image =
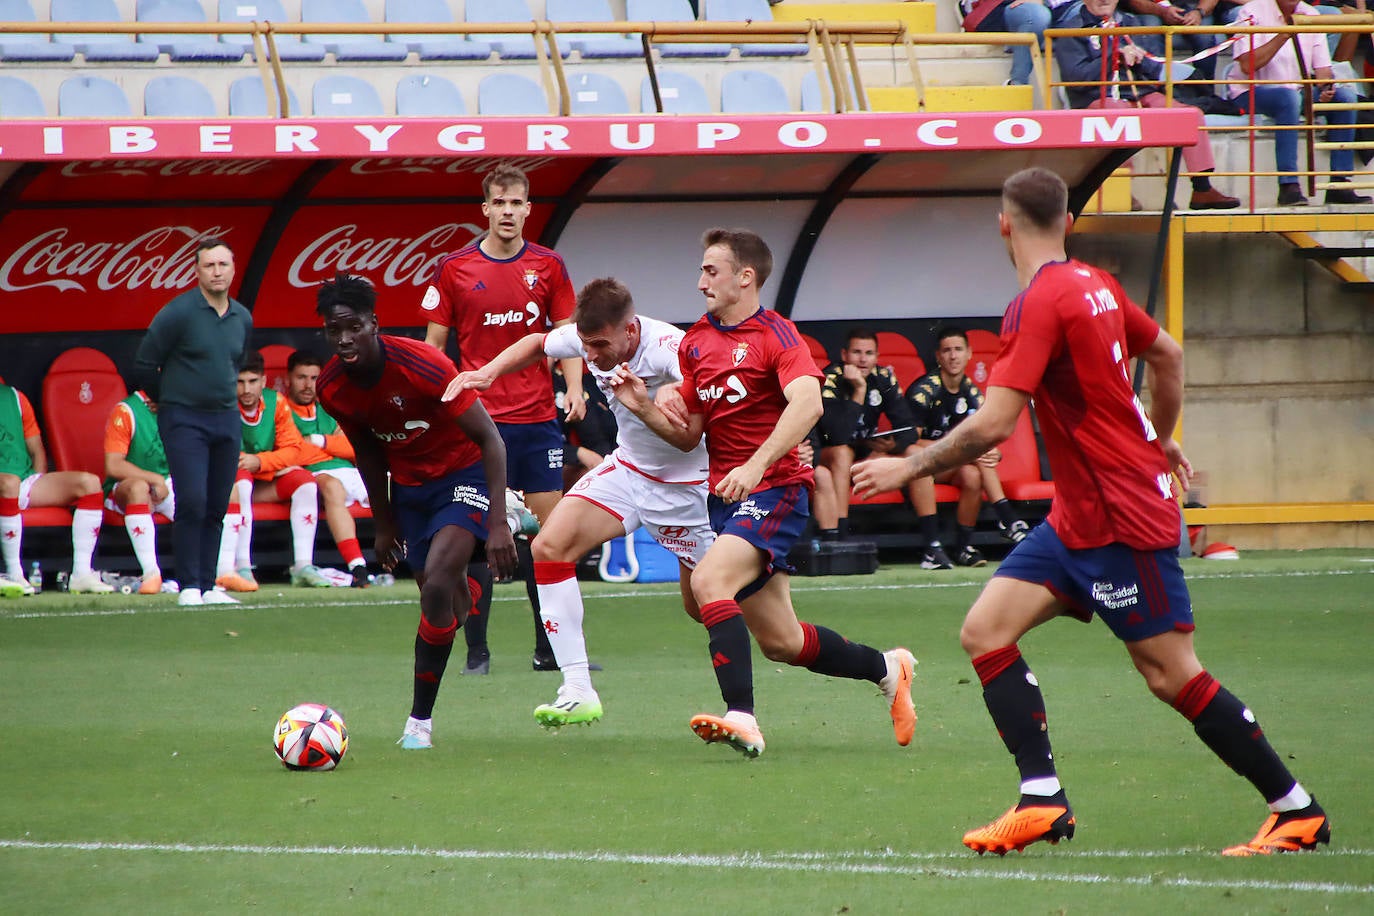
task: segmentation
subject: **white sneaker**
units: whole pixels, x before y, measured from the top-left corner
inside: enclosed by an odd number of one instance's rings
[[[81,593],[96,594],[111,593],[115,591],[114,586],[108,584],[103,581],[98,573],[92,571],[73,575],[69,580],[68,591],[72,593]]]
[[[589,725],[603,717],[603,707],[595,690],[585,690],[570,688],[566,685],[561,685],[558,690],[555,702],[551,704],[543,704],[535,708],[534,717],[539,724],[548,728],[556,728],[568,725]]]
[[[887,673],[878,684],[888,702],[897,743],[901,746],[908,746],[912,739],[917,718],[911,693],[916,661],[910,651],[904,648],[895,648],[883,653],[887,666]]]
[[[224,589],[218,587],[207,590],[202,593],[200,603],[204,605],[217,605],[240,604],[239,600],[231,595]]]
[[[181,589],[178,595],[178,606],[199,606],[204,603],[201,590],[193,587],[190,587]]]
[[[408,716],[402,737],[397,742],[406,750],[423,749],[430,749],[432,745],[432,719],[416,719]]]
[[[35,594],[33,587],[26,581],[15,579],[8,576],[0,575],[0,598],[18,598]]]
[[[515,491],[508,488],[506,492],[506,516],[507,524],[513,535],[524,535],[531,539],[540,531],[540,524],[538,519],[526,505],[521,495]]]

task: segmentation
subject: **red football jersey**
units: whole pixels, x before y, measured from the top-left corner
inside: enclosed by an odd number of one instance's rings
[[[550,329],[554,322],[570,319],[575,305],[575,294],[563,258],[551,249],[529,242],[511,259],[499,260],[488,257],[475,242],[439,261],[435,285],[428,288],[421,304],[421,321],[445,324],[456,331],[461,370],[478,369],[525,335]],[[500,376],[480,398],[493,419],[501,423],[535,423],[556,419],[551,373],[543,359],[521,371]]]
[[[772,433],[787,403],[782,390],[800,376],[823,378],[793,322],[763,307],[739,325],[726,328],[706,314],[685,335],[678,350],[683,379],[681,394],[690,413],[703,413],[709,463],[709,485],[712,489],[731,470],[745,463]],[[799,461],[796,446],[769,468],[755,491],[797,483],[814,486],[813,470]]]
[[[385,366],[379,383],[364,389],[345,374],[337,357],[330,360],[319,375],[316,394],[328,413],[344,425],[366,431],[380,441],[386,453],[392,477],[396,484],[411,486],[422,484],[474,464],[482,458],[479,447],[462,432],[455,420],[475,402],[477,393],[469,389],[447,404],[439,399],[448,383],[457,373],[449,357],[421,341],[382,334],[379,338]]]
[[[1005,312],[1001,332],[1002,348],[989,376],[988,387],[1003,386],[1031,394],[1044,437],[1056,490],[1048,520],[1068,548],[1080,549],[1120,542],[1142,551],[1178,545],[1181,525],[1172,475],[1152,424],[1132,388],[1128,359],[1150,347],[1159,334],[1159,325],[1130,300],[1118,282],[1107,273],[1074,260],[1046,264]]]

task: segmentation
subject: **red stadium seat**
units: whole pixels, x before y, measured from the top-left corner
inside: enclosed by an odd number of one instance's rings
[[[926,374],[925,364],[914,344],[902,334],[879,330],[876,334],[878,350],[878,364],[892,367],[903,391],[918,379]]]
[[[281,344],[273,344],[262,347],[260,351],[263,357],[265,366],[265,388],[272,388],[284,394],[287,388],[286,373],[287,362],[290,356],[296,349],[292,346]]]
[[[999,446],[1003,456],[997,468],[1006,497],[1013,500],[1050,500],[1054,497],[1055,486],[1052,481],[1044,480],[1041,475],[1039,454],[1029,407],[1020,414],[1012,436]]]
[[[815,338],[805,333],[799,332],[803,340],[807,345],[810,350],[812,357],[820,371],[824,372],[831,362],[823,344]]]
[[[989,372],[1000,350],[1000,338],[995,333],[979,329],[967,331],[971,354],[965,372],[981,390],[985,390]]]
[[[85,346],[66,350],[51,365],[42,383],[46,444],[56,470],[86,470],[104,479],[104,433],[108,417],[115,404],[128,395],[125,383],[111,359],[100,351]]]

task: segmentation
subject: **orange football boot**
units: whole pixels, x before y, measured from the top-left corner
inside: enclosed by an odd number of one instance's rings
[[[981,855],[990,851],[1003,856],[1010,850],[1023,851],[1026,846],[1036,841],[1047,840],[1053,845],[1061,839],[1071,839],[1074,835],[1076,821],[1070,809],[1064,804],[1014,806],[990,824],[967,832],[963,837],[963,844]]]
[[[1227,848],[1222,851],[1223,856],[1240,857],[1315,849],[1318,844],[1329,844],[1331,832],[1329,821],[1322,808],[1314,803],[1301,811],[1293,812],[1273,813],[1266,819],[1255,837],[1248,843]]]

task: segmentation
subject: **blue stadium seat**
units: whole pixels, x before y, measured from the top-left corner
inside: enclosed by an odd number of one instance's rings
[[[213,118],[218,114],[213,96],[203,84],[192,78],[176,75],[166,75],[152,78],[144,87],[144,112],[151,117],[194,117]]]
[[[681,114],[693,114],[710,113],[712,108],[704,87],[693,77],[686,73],[661,69],[656,71],[664,113]],[[651,84],[647,75],[641,83],[641,111],[647,113],[656,111]]]
[[[607,32],[603,33],[570,33],[561,39],[586,58],[617,58],[642,57],[643,45],[638,35],[632,36],[616,33]],[[612,22],[614,18],[608,0],[546,0],[546,18],[556,24],[560,22]]]
[[[25,80],[17,77],[0,76],[0,119],[12,119],[36,117],[47,117],[47,110],[37,89]]]
[[[229,116],[254,117],[276,117],[275,89],[271,89],[273,102],[269,110],[267,92],[260,77],[255,75],[240,78],[232,82],[229,89]],[[293,90],[287,86],[287,99],[289,110],[289,116],[299,117],[305,114]]]
[[[232,62],[240,60],[243,56],[242,47],[222,43],[209,34],[201,35],[140,33],[137,40],[142,43],[155,45],[173,61]],[[138,0],[135,15],[136,21],[151,23],[205,23],[207,20],[198,0]]]
[[[466,115],[466,108],[460,91],[452,82],[441,76],[430,74],[410,74],[398,81],[396,91],[396,111],[399,116],[424,117],[437,117]]]
[[[589,72],[579,72],[568,76],[567,81],[570,100],[569,112],[574,115],[604,115],[625,114],[630,112],[629,102],[623,89],[616,80],[604,74]]]
[[[773,17],[768,0],[703,0],[703,20],[723,22],[773,22]],[[740,43],[735,45],[743,56],[800,56],[809,53],[809,48],[806,43],[795,44],[779,43]]]
[[[410,50],[416,52],[421,60],[486,60],[493,51],[491,43],[481,38],[455,34],[441,35],[421,34],[389,34],[386,41],[404,45]],[[384,11],[385,21],[389,23],[449,23],[454,21],[445,0],[386,0]]]
[[[258,22],[285,23],[290,20],[280,0],[218,0],[218,21],[223,22]],[[276,34],[274,40],[278,59],[284,61],[307,62],[322,62],[326,55],[326,48],[322,45],[306,44],[300,35]],[[252,48],[251,37],[244,35],[220,35],[221,43],[242,45],[249,52]]]
[[[136,42],[134,34],[104,33],[54,34],[54,40],[69,41],[90,62],[156,62],[160,52],[155,44]],[[51,0],[50,22],[121,22],[122,17],[114,0]]]
[[[410,52],[405,44],[384,41],[379,35],[305,35],[306,44],[322,44],[333,53],[337,61],[404,61]],[[303,23],[368,24],[371,20],[362,0],[302,0],[301,13]]]
[[[549,103],[543,88],[531,79],[520,74],[508,72],[498,72],[486,76],[478,84],[478,113],[482,115],[550,115]]]
[[[465,0],[465,21],[469,23],[506,23],[528,25],[535,21],[526,0]],[[519,33],[501,33],[481,36],[490,42],[502,58],[515,59],[532,59],[536,57],[534,36],[532,32]],[[560,47],[560,55],[566,57],[571,49]]]
[[[627,0],[627,21],[650,21],[664,23],[691,21],[697,20],[688,0]],[[724,57],[730,54],[732,45],[721,43],[683,43],[656,45],[663,57]]]
[[[315,116],[372,117],[383,117],[385,113],[380,97],[371,83],[359,77],[341,74],[324,76],[316,81],[313,88],[313,112]]]
[[[792,107],[785,88],[777,78],[764,71],[735,69],[727,72],[721,80],[721,112],[726,113],[775,113],[791,111]]]
[[[801,111],[821,113],[827,112],[832,113],[837,109],[833,107],[827,108],[825,102],[825,95],[822,89],[820,79],[814,69],[810,69],[802,76],[800,89],[801,97]],[[857,104],[858,100],[857,88],[854,83],[852,76],[845,70],[846,75],[850,88],[851,99]],[[833,104],[837,106],[839,100],[835,99]]]
[[[113,82],[96,76],[74,76],[63,81],[59,88],[58,103],[58,116],[63,117],[93,117],[106,118],[132,115],[133,111],[123,89]]]
[[[32,62],[45,61],[68,62],[74,59],[76,50],[73,44],[53,41],[51,35],[40,33],[13,33],[0,35],[0,60],[12,62]],[[29,0],[0,0],[0,21],[25,23],[38,21]]]

